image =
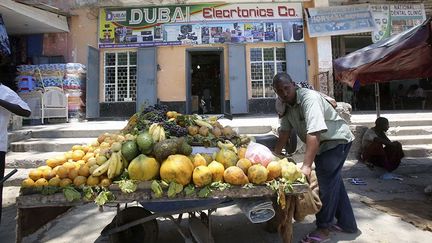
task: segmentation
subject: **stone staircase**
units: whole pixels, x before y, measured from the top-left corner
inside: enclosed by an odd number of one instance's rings
[[[87,144],[95,140],[100,134],[117,132],[126,125],[126,121],[99,121],[97,122],[60,124],[52,125],[26,127],[9,135],[10,149],[6,156],[6,173],[14,168],[19,168],[19,173],[6,182],[6,185],[17,185],[24,178],[28,175],[28,170],[44,164],[46,159],[53,157],[71,149],[72,146],[78,144]],[[390,128],[388,132],[390,140],[396,140],[402,143],[407,159],[415,159],[428,158],[432,157],[432,113],[426,113],[429,115],[412,115],[393,117],[388,117],[390,121]],[[237,128],[241,134],[262,134],[269,133],[277,127],[277,118],[260,118],[240,118],[229,121],[220,122],[224,125],[229,124]],[[356,114],[352,118],[351,128],[355,130],[358,138],[369,127],[373,126],[376,115],[360,119],[356,119]],[[357,144],[352,147],[352,154],[358,152],[359,139],[357,139]],[[350,156],[350,160],[355,160],[356,156]]]

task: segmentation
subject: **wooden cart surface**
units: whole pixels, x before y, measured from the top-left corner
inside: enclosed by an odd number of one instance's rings
[[[159,217],[174,218],[170,215],[209,210],[208,217],[216,208],[228,206],[229,202],[237,199],[256,198],[271,198],[275,203],[276,199],[276,192],[265,186],[255,186],[251,188],[245,188],[234,186],[223,191],[213,190],[208,197],[202,198],[195,195],[187,196],[181,193],[172,198],[167,198],[165,192],[163,197],[156,198],[149,188],[149,183],[141,183],[135,192],[127,194],[120,191],[117,185],[111,185],[110,190],[115,196],[115,200],[109,203],[119,205],[124,203],[139,202],[144,205],[157,206],[160,212],[155,212],[152,208],[153,213],[146,216],[113,228],[109,228],[106,232],[102,231],[102,235],[110,235],[140,224],[146,223]],[[43,225],[70,209],[71,207],[95,202],[82,199],[71,202],[67,201],[62,192],[49,195],[44,195],[30,191],[22,190],[19,197],[17,197],[17,242],[21,242],[22,238],[34,232]],[[276,211],[276,215],[271,221],[279,231],[284,242],[291,242],[292,238],[292,220],[294,212],[295,197],[307,191],[309,185],[297,184],[292,185],[292,192],[285,194],[286,207],[283,209],[279,206],[274,207]],[[180,205],[180,208],[164,208],[164,205],[176,205]],[[211,223],[209,220],[208,225],[209,238],[211,238]],[[185,239],[185,242],[191,242],[186,239],[182,232],[180,232]],[[213,242],[204,240],[200,242]],[[39,220],[35,223],[35,218]]]

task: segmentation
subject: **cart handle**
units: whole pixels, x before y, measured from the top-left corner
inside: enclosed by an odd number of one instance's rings
[[[10,172],[0,180],[0,185],[3,185],[3,183],[18,171],[16,168]]]

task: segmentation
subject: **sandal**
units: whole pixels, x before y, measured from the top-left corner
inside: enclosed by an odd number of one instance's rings
[[[309,233],[299,242],[304,243],[321,243],[330,241],[330,238],[328,237],[324,237],[317,234],[311,233]]]
[[[341,227],[336,224],[334,224],[330,226],[329,229],[330,232],[341,233],[345,231],[341,228]]]

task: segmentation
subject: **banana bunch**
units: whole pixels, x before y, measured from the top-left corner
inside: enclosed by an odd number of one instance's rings
[[[94,176],[99,176],[105,174],[103,173],[107,173],[108,178],[111,179],[122,174],[124,168],[127,163],[121,154],[121,151],[117,152],[113,152],[111,156],[108,161],[98,167],[92,174]]]
[[[234,144],[230,141],[226,139],[224,143],[220,141],[217,142],[217,144],[220,149],[224,149],[231,150],[235,152],[237,155],[237,149]]]
[[[194,121],[196,125],[201,126],[199,127],[203,127],[203,126],[208,128],[211,129],[214,127],[208,122],[202,119],[195,119]]]
[[[149,128],[149,133],[152,137],[155,143],[158,142],[165,140],[166,138],[165,130],[162,125],[161,125],[157,123],[153,123]]]
[[[212,125],[212,126],[216,126],[215,125],[218,120],[218,117],[216,116],[211,116],[207,118],[208,123]]]

